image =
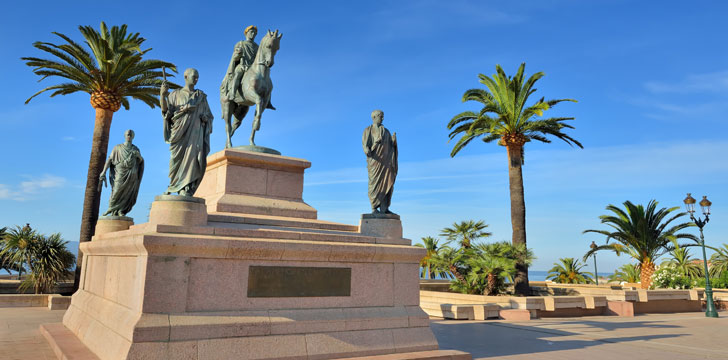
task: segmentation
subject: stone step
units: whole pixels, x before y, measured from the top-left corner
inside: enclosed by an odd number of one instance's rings
[[[247,224],[263,225],[270,226],[287,227],[342,231],[359,233],[359,227],[355,225],[344,224],[314,219],[307,219],[288,217],[248,214],[224,213],[208,213],[208,222]]]

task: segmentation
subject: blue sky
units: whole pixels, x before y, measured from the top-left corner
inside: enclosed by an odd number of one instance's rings
[[[498,63],[511,75],[523,61],[528,74],[545,71],[534,98],[574,98],[580,102],[559,104],[549,115],[577,117],[569,134],[584,144],[584,150],[559,142],[527,145],[524,170],[528,243],[538,257],[532,269],[545,271],[560,257],[582,257],[592,240],[602,243],[603,237],[581,231],[601,227],[598,217],[610,203],[659,201],[661,206],[679,206],[687,191],[714,201],[713,215],[705,233],[708,245],[727,243],[728,215],[726,180],[728,174],[725,103],[728,98],[728,49],[725,45],[724,19],[728,6],[722,2],[543,1],[458,1],[276,2],[178,1],[173,5],[156,2],[43,1],[8,5],[0,15],[0,30],[5,36],[0,62],[6,80],[0,98],[0,119],[2,164],[0,174],[0,225],[30,223],[43,233],[61,232],[66,240],[75,241],[78,237],[94,115],[87,93],[53,98],[41,96],[24,106],[25,99],[56,80],[39,80],[18,58],[43,55],[32,47],[33,41],[58,41],[52,30],[80,39],[78,25],[126,24],[147,39],[148,57],[174,62],[180,70],[194,66],[201,73],[198,87],[207,93],[215,116],[211,151],[224,148],[224,125],[220,118],[218,89],[234,47],[246,25],[255,24],[261,30],[278,29],[284,34],[272,73],[275,86],[273,100],[278,110],[265,112],[256,143],[313,162],[307,173],[303,199],[318,210],[321,219],[353,224],[368,210],[365,157],[360,145],[361,133],[370,122],[369,112],[378,108],[385,112],[384,124],[398,135],[401,165],[391,208],[402,216],[405,236],[416,241],[462,219],[483,219],[489,224],[495,241],[511,239],[505,148],[476,141],[452,159],[445,125],[457,113],[479,107],[459,100],[466,89],[478,87],[477,74],[493,74]],[[147,165],[136,208],[129,214],[139,223],[146,221],[151,200],[166,189],[168,156],[159,111],[133,100],[130,111],[117,111],[111,127],[110,146],[122,142],[125,129],[132,128]],[[600,254],[600,271],[610,271],[630,259]],[[245,145],[252,122],[247,118],[233,141]],[[109,189],[103,192],[101,211],[106,211]]]

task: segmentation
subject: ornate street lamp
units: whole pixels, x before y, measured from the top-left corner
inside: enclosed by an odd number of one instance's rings
[[[700,233],[700,244],[702,248],[703,254],[705,278],[706,278],[705,292],[706,304],[706,317],[711,317],[718,318],[718,316],[713,300],[712,288],[709,275],[705,247],[705,243],[703,233],[703,227],[709,222],[710,208],[712,204],[707,198],[707,196],[703,196],[703,198],[699,203],[702,209],[703,214],[705,218],[704,222],[701,218],[696,219],[694,216],[696,199],[692,198],[689,192],[684,200],[684,202],[687,210],[693,222],[699,227]]]
[[[594,252],[593,255],[594,260],[595,272],[594,271],[595,277],[596,285],[599,285],[598,279],[597,264],[596,256],[596,252]],[[594,250],[598,247],[597,246],[593,240],[590,246],[591,249]]]

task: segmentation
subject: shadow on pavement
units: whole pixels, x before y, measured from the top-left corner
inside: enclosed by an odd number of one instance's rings
[[[431,327],[442,349],[454,349],[471,353],[474,358],[530,354],[536,359],[538,353],[567,350],[582,349],[605,344],[652,340],[679,337],[688,334],[662,334],[619,337],[604,337],[596,334],[621,328],[680,328],[680,326],[661,324],[649,321],[611,322],[587,321],[546,321],[534,321],[529,325],[501,322],[476,322],[462,323],[450,321],[431,321]],[[571,332],[563,329],[545,328],[543,326],[553,326],[558,324],[562,327],[570,327],[578,328],[577,332]],[[593,335],[596,339],[590,339]]]

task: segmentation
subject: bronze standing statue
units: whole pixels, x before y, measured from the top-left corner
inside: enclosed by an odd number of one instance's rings
[[[124,216],[131,211],[136,202],[140,185],[144,170],[144,160],[137,146],[133,145],[132,141],[135,135],[133,130],[127,130],[125,133],[125,142],[114,147],[111,152],[99,177],[99,190],[106,185],[106,171],[109,170],[109,180],[111,187],[111,192],[108,209],[102,216]]]
[[[391,201],[394,185],[398,170],[398,152],[396,134],[390,135],[390,131],[382,125],[384,115],[381,110],[374,110],[371,115],[373,124],[368,127],[364,130],[362,141],[363,148],[367,158],[368,180],[368,192],[373,214],[393,214],[390,210]]]
[[[226,148],[232,147],[231,138],[242,122],[248,111],[250,106],[256,105],[255,114],[250,137],[250,145],[254,146],[255,132],[260,129],[260,120],[263,112],[266,108],[275,110],[270,101],[273,85],[270,76],[270,69],[273,65],[275,55],[279,48],[280,40],[282,36],[277,30],[274,32],[268,31],[261,41],[260,46],[255,44],[254,39],[257,33],[257,28],[251,26],[245,29],[246,40],[238,42],[220,88],[220,95],[223,118],[225,122],[227,139]],[[233,116],[235,121],[230,123]],[[255,54],[254,58],[250,57]]]
[[[160,106],[162,111],[165,141],[170,144],[170,157],[169,170],[170,184],[165,194],[177,193],[183,196],[193,196],[202,179],[206,169],[206,161],[210,148],[210,135],[212,131],[212,121],[214,117],[211,112],[204,92],[194,88],[198,80],[199,75],[196,69],[190,68],[184,71],[185,86],[167,94],[169,88],[165,81],[160,90]]]

